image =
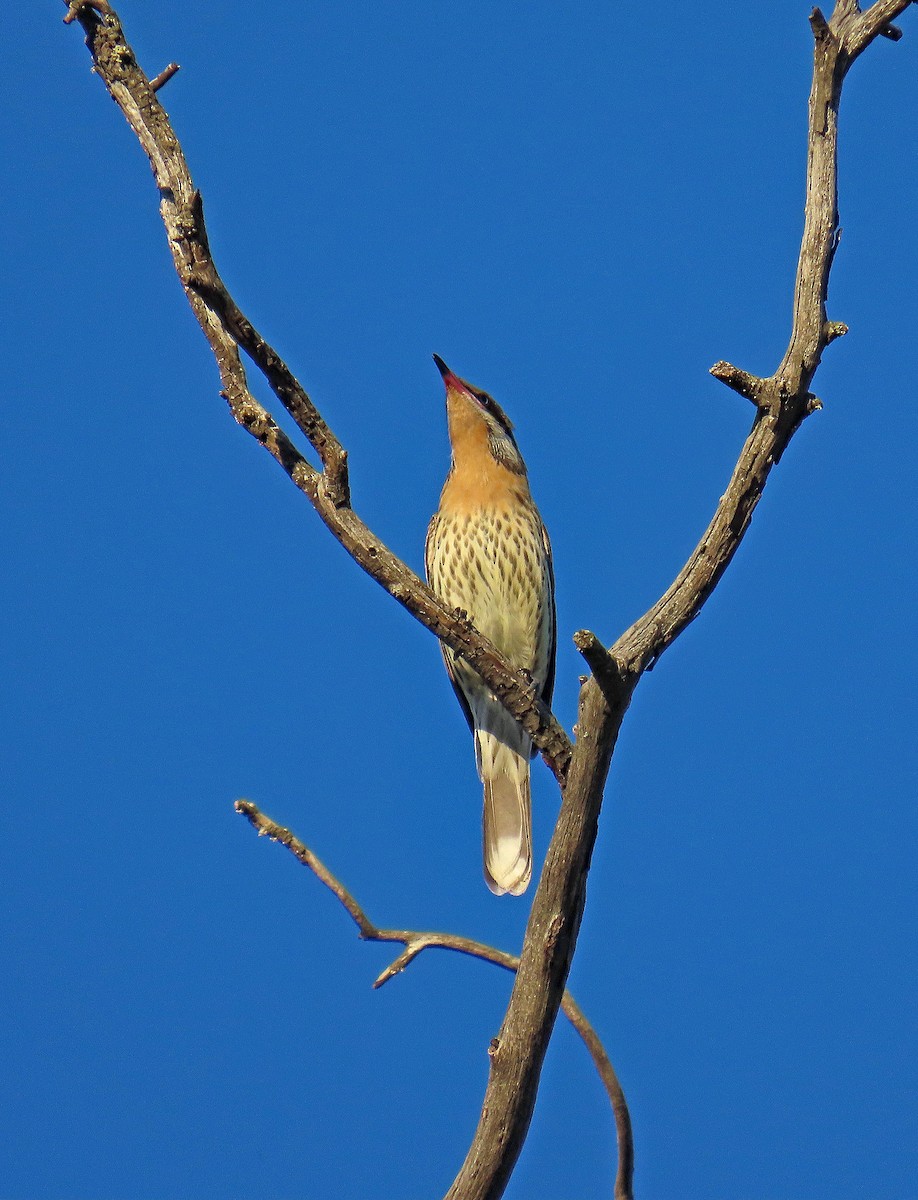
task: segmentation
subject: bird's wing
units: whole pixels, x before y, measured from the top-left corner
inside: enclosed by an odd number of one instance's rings
[[[541,528],[541,536],[546,556],[548,597],[549,603],[550,638],[551,642],[546,680],[541,692],[541,697],[545,704],[550,707],[552,698],[555,679],[557,639],[557,629],[555,591],[555,584],[552,551],[549,537],[544,524],[540,520]]]
[[[457,680],[454,668],[455,658],[453,652],[440,641],[439,645],[449,679],[471,731],[475,732],[475,722],[469,703],[463,690]],[[432,518],[429,524],[425,544],[425,570],[429,584],[432,576],[432,564],[439,530],[440,518],[437,512]]]
[[[553,558],[549,536],[543,522],[539,519],[541,538],[545,553],[547,602],[547,617],[549,624],[550,648],[545,682],[540,693],[540,697],[547,707],[551,707],[556,668],[557,628]],[[535,758],[540,751],[533,745],[529,758]]]

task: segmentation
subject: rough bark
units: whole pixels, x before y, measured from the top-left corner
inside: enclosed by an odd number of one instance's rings
[[[564,777],[571,755],[571,742],[549,709],[542,703],[527,676],[513,668],[463,613],[448,608],[364,523],[351,507],[347,453],[281,357],[258,333],[229,294],[213,261],[207,236],[201,195],[195,188],[180,143],[154,89],[126,39],[119,18],[107,0],[73,0],[64,21],[80,21],[95,68],[148,155],[160,197],[160,210],[177,274],[216,359],[224,396],[236,421],[264,447],[309,500],[329,530],[367,573],[441,640],[470,662],[531,736],[559,782]],[[317,454],[322,464],[319,470],[306,459],[249,390],[238,349],[248,354]],[[157,76],[155,83],[170,73],[171,67]]]
[[[793,324],[789,345],[775,374],[763,380],[723,362],[715,365],[711,372],[757,405],[754,421],[727,488],[702,539],[664,596],[601,656],[594,637],[583,630],[575,640],[592,667],[601,662],[600,674],[582,686],[575,748],[563,792],[562,807],[533,903],[512,995],[497,1042],[479,1124],[466,1159],[447,1196],[449,1200],[496,1200],[503,1192],[526,1135],[533,1110],[541,1066],[566,980],[584,905],[586,882],[605,782],[621,722],[636,683],[699,612],[737,550],[770,474],[803,419],[820,406],[808,389],[824,349],[845,327],[827,320],[825,308],[828,279],[837,240],[837,115],[843,80],[852,62],[908,5],[911,0],[885,0],[861,14],[856,3],[840,0],[828,22],[817,9],[811,18],[815,39],[814,68],[809,110],[808,159],[804,228],[795,287]]]
[[[846,331],[843,324],[828,320],[825,307],[829,274],[837,242],[837,120],[842,84],[851,65],[878,35],[898,40],[900,33],[891,23],[912,0],[881,0],[862,13],[856,0],[838,0],[829,20],[816,8],[810,18],[815,43],[813,80],[810,98],[805,223],[796,277],[792,330],[785,356],[773,375],[763,379],[725,362],[716,363],[711,373],[756,405],[752,427],[716,512],[695,550],[664,595],[608,649],[586,630],[574,638],[593,674],[582,686],[574,746],[523,675],[513,670],[460,612],[451,612],[366,526],[350,507],[347,454],[279,355],[263,341],[229,295],[210,256],[200,197],[156,91],[175,72],[172,64],[151,83],[143,73],[107,0],[72,0],[65,20],[81,22],[97,70],[149,155],[161,196],[161,211],[179,279],[216,357],[225,397],[236,420],[270,452],[355,560],[426,627],[470,662],[531,735],[562,787],[562,807],[534,898],[508,1010],[492,1048],[490,1073],[478,1129],[447,1200],[497,1200],[504,1190],[528,1131],[544,1056],[565,988],[585,900],[586,884],[603,792],[620,726],[637,682],[697,615],[739,547],[770,474],[802,421],[821,405],[808,389],[827,344]],[[240,346],[257,365],[321,461],[321,470],[306,459],[249,391],[238,351]],[[630,1197],[631,1145],[615,1189],[619,1200]],[[390,970],[425,948],[415,940]]]
[[[448,933],[385,928],[374,924],[352,894],[341,882],[296,835],[261,812],[250,800],[237,800],[236,811],[246,817],[257,833],[283,845],[332,892],[355,922],[361,938],[368,941],[401,943],[406,948],[380,974],[372,985],[377,989],[402,971],[426,949],[445,949],[481,959],[511,971],[519,970],[518,957],[463,936]],[[631,1200],[634,1163],[632,1126],[625,1096],[612,1063],[598,1035],[570,993],[564,990],[560,1008],[580,1036],[588,1050],[608,1096],[616,1129],[618,1163],[614,1189],[615,1200]]]

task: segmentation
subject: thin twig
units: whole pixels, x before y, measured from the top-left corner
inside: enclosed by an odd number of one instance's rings
[[[180,69],[180,63],[172,62],[150,81],[150,86],[152,91],[157,92],[177,74]]]
[[[613,1200],[632,1200],[633,1191],[634,1149],[630,1115],[620,1083],[604,1048],[569,991],[565,990],[561,1005],[562,1010],[586,1044],[605,1086],[611,1102],[616,1126],[618,1153],[618,1163]]]
[[[519,966],[519,957],[463,936],[438,932],[383,928],[375,925],[353,895],[340,881],[296,835],[267,816],[252,801],[241,799],[235,802],[235,810],[246,817],[257,833],[283,845],[331,891],[354,921],[363,940],[402,943],[406,948],[374,981],[374,988],[380,987],[403,970],[425,949],[441,949],[468,955],[515,972]],[[618,1149],[618,1164],[614,1194],[615,1200],[631,1200],[634,1158],[632,1131],[626,1099],[609,1057],[597,1034],[570,993],[565,990],[561,1007],[588,1050],[608,1096],[615,1121]]]

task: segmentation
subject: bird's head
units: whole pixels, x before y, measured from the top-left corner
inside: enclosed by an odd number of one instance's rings
[[[488,450],[497,463],[514,473],[525,476],[526,469],[515,440],[512,423],[498,403],[487,393],[455,375],[440,357],[434,353],[433,357],[445,385],[450,437],[455,454],[460,447],[459,443],[468,440],[474,442],[486,441]]]

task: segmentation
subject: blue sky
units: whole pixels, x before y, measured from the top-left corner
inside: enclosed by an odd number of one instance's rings
[[[377,993],[369,985],[392,953],[359,943],[344,912],[284,851],[254,837],[231,803],[245,795],[304,837],[381,924],[448,929],[517,950],[528,905],[488,894],[480,875],[480,795],[467,731],[430,638],[351,564],[277,467],[227,416],[213,363],[172,272],[148,167],[58,3],[23,6],[4,66],[4,223],[2,675],[0,1196],[5,1200],[436,1197],[451,1183],[473,1129],[510,977],[487,965],[432,952]],[[351,454],[355,507],[416,570],[448,460],[440,380],[430,353],[494,394],[512,416],[556,554],[559,614],[558,717],[573,723],[580,664],[569,635],[585,625],[610,641],[666,588],[712,515],[750,423],[750,407],[706,374],[717,358],[769,374],[785,349],[801,212],[811,40],[802,1],[642,9],[641,5],[276,3],[267,16],[243,6],[123,0],[126,31],[151,76],[175,58],[184,68],[163,94],[203,194],[217,263],[241,306],[294,368]],[[703,614],[639,687],[613,763],[571,986],[620,1070],[635,1122],[638,1194],[650,1200],[816,1200],[843,1195],[902,1200],[918,1197],[915,1027],[916,567],[916,23],[907,13],[903,43],[878,42],[849,76],[842,111],[841,240],[828,311],[852,332],[830,348],[814,385],[826,408],[805,424],[771,481],[745,544]],[[532,1131],[507,1196],[566,1200],[611,1194],[610,1113],[584,1050],[561,1021],[549,1054]],[[558,802],[549,774],[535,764],[536,848],[543,855]]]

